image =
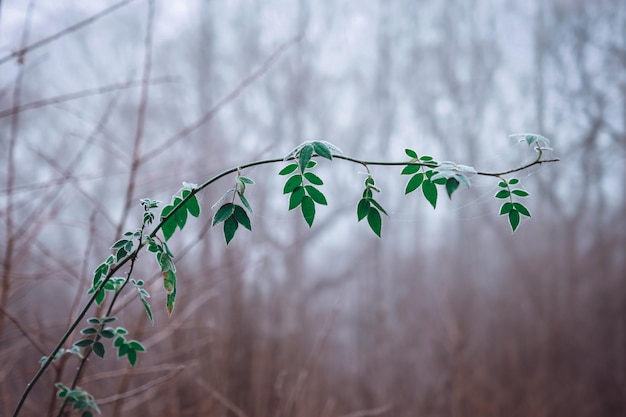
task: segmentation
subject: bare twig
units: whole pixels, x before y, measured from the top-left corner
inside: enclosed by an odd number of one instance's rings
[[[98,405],[103,405],[111,403],[124,399],[130,398],[139,394],[145,391],[147,391],[161,384],[166,382],[171,379],[182,371],[186,368],[184,365],[180,365],[171,371],[167,374],[161,377],[155,379],[137,388],[130,390],[126,392],[114,395],[97,401]]]
[[[50,43],[64,36],[74,32],[94,22],[120,8],[136,0],[124,0],[90,17],[52,35],[42,39],[32,44],[27,46],[24,42],[20,48],[20,49],[4,57],[0,58],[0,65],[5,63],[13,59],[17,59],[19,62],[23,61],[25,54],[33,50]]]
[[[35,101],[18,106],[14,106],[9,109],[0,110],[0,118],[8,117],[14,114],[51,105],[88,97],[137,87],[146,85],[143,80],[133,80],[122,83],[117,83],[90,89],[83,90],[75,92]],[[160,77],[147,82],[152,85],[156,85],[173,82],[175,80],[170,77]]]
[[[303,36],[299,35],[279,46],[261,65],[260,67],[247,77],[242,80],[234,89],[219,101],[197,121],[187,126],[170,138],[164,141],[164,143],[144,155],[143,162],[153,159],[165,151],[171,148],[174,143],[184,138],[215,117],[222,108],[237,98],[243,91],[266,73],[270,68],[274,61],[278,59],[283,53],[293,46],[301,41]]]
[[[221,404],[238,417],[248,417],[247,414],[226,397],[218,391],[209,383],[203,379],[199,377],[195,377],[196,382],[204,389],[209,393]]]

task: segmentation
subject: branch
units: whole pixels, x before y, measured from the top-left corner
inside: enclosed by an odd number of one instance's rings
[[[120,8],[136,0],[124,0],[88,18],[54,34],[27,46],[22,46],[19,50],[15,51],[10,54],[0,58],[0,65],[1,65],[15,58],[19,62],[23,62],[24,56],[26,53],[52,42],[66,35],[76,31],[94,22]]]

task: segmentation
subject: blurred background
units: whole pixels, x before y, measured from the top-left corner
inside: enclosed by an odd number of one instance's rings
[[[329,206],[320,208],[311,230],[296,210],[289,212],[277,163],[243,171],[257,182],[245,192],[254,210],[252,233],[241,229],[227,248],[221,229],[210,230],[211,207],[235,181],[230,175],[200,195],[203,214],[170,240],[179,274],[177,307],[168,319],[161,276],[151,254],[141,253],[134,276],[146,280],[156,320],[151,326],[134,291],[127,291],[115,311],[119,323],[148,348],[133,369],[109,349],[105,360],[92,357],[80,386],[96,397],[104,415],[197,416],[568,416],[626,416],[626,2],[622,0],[445,0],[289,1],[283,0],[93,1],[7,0],[0,2],[0,415],[9,416],[26,385],[86,299],[94,268],[109,255],[112,242],[141,225],[140,198],[149,197],[167,203],[183,182],[200,183],[223,170],[257,159],[282,157],[304,140],[328,140],[347,155],[368,160],[405,160],[404,148],[492,172],[522,165],[536,157],[532,149],[507,137],[509,133],[534,132],[550,138],[559,161],[517,174],[531,195],[526,203],[533,215],[513,236],[505,218],[498,216],[497,181],[474,177],[472,190],[459,190],[451,201],[442,195],[435,212],[420,194],[403,195],[406,179],[397,167],[372,167],[372,172],[382,190],[379,200],[389,212],[380,241],[355,214],[363,185],[363,168],[341,160],[321,161],[315,172],[324,179]],[[79,360],[69,355],[50,368],[25,405],[23,415],[56,415],[54,382],[70,383]]]

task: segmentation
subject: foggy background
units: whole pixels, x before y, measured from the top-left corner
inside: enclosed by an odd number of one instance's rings
[[[330,205],[320,208],[310,231],[297,210],[289,212],[278,172],[284,164],[259,166],[242,172],[257,182],[245,191],[254,211],[251,233],[241,228],[227,248],[220,227],[210,231],[211,207],[234,182],[233,174],[199,195],[203,213],[169,241],[178,267],[178,296],[173,316],[167,318],[162,280],[152,254],[142,252],[133,277],[147,280],[156,321],[153,327],[130,288],[116,310],[117,322],[148,347],[135,368],[118,359],[109,343],[105,361],[92,356],[81,386],[98,399],[104,415],[197,416],[626,416],[626,24],[625,0],[471,0],[317,1],[255,0],[125,1],[115,10],[44,44],[36,43],[114,5],[107,1],[4,0],[0,4],[0,415],[9,416],[27,383],[85,301],[94,268],[109,255],[112,242],[141,225],[140,198],[148,197],[168,203],[183,181],[200,183],[223,170],[258,159],[282,157],[302,141],[324,139],[340,147],[346,155],[367,160],[405,160],[404,148],[489,171],[511,168],[534,159],[533,150],[508,138],[509,133],[534,132],[550,138],[559,162],[517,174],[531,195],[526,204],[533,214],[513,236],[495,198],[497,181],[474,177],[472,190],[459,189],[451,202],[441,192],[436,212],[419,194],[403,195],[406,179],[399,167],[371,167],[387,212],[381,241],[355,215],[363,184],[363,168],[340,160],[321,161],[317,169]],[[27,402],[22,415],[56,415],[54,382],[70,383],[78,360],[69,356],[48,370]],[[17,57],[10,54],[34,43],[36,47]]]

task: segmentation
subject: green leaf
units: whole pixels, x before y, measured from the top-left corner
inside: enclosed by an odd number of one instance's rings
[[[367,187],[364,191],[362,197],[366,199],[370,199],[373,197],[373,193],[371,188]]]
[[[523,190],[516,189],[516,190],[511,191],[511,193],[517,196],[521,197],[525,197],[529,196],[529,193]]]
[[[388,216],[387,212],[384,209],[376,200],[372,199],[368,200],[370,201],[371,205],[375,207],[381,212]]]
[[[423,181],[424,175],[423,173],[418,173],[409,179],[405,188],[405,195],[410,193],[414,191],[419,188]]]
[[[128,342],[128,344],[129,348],[134,349],[132,350],[144,352],[145,351],[145,347],[139,342],[135,340],[132,340]]]
[[[176,289],[174,286],[174,291],[166,296],[166,309],[168,313],[168,316],[171,316],[172,313],[175,305],[176,293]]]
[[[511,178],[508,182],[510,185],[514,185],[519,183],[519,179],[515,178]]]
[[[91,317],[86,320],[89,324],[92,324],[97,325],[101,323],[101,321],[100,319],[95,317]]]
[[[513,204],[510,202],[506,202],[501,206],[500,211],[500,215],[504,215],[509,213],[513,208]]]
[[[531,213],[523,204],[516,202],[514,204],[513,202],[513,207],[523,215],[529,217],[531,217]]]
[[[113,249],[118,249],[124,247],[128,242],[128,240],[126,239],[121,239],[114,243],[114,245],[110,248]]]
[[[110,339],[114,337],[115,335],[113,331],[108,329],[107,329],[100,331],[100,335],[105,338],[109,338]]]
[[[306,144],[300,149],[298,159],[301,172],[304,173],[304,171],[311,158],[313,154],[314,148],[311,144]]]
[[[104,300],[106,296],[104,289],[102,290],[100,290],[96,295],[95,301],[97,305],[101,305]]]
[[[459,185],[459,181],[455,178],[448,178],[445,185],[447,193],[450,199],[451,199],[452,194],[458,189]]]
[[[375,207],[370,207],[368,212],[367,219],[371,229],[379,237],[381,237],[382,220],[379,212]]]
[[[314,168],[317,164],[317,162],[316,162],[312,160],[308,162],[306,168],[309,169],[310,169]]]
[[[86,347],[92,345],[94,341],[90,339],[83,339],[74,343],[74,346],[81,347]]]
[[[309,185],[308,184],[305,188],[310,197],[317,203],[321,205],[327,205],[327,201],[324,194],[314,187]]]
[[[537,141],[537,137],[534,135],[527,135],[526,134],[525,139],[528,145],[532,145],[533,143]]]
[[[121,336],[118,336],[114,342],[114,347],[118,347],[118,348],[123,345],[124,345],[124,338]]]
[[[418,172],[421,168],[421,166],[417,165],[408,165],[404,167],[401,173],[401,175],[410,175]]]
[[[418,157],[417,153],[413,150],[408,148],[405,149],[405,154],[411,158],[417,159]]]
[[[163,279],[164,280],[163,284],[167,294],[170,294],[174,292],[176,287],[176,276],[175,272],[170,269],[168,269],[162,273]]]
[[[500,190],[495,196],[495,198],[501,199],[505,199],[510,197],[510,192],[507,190]]]
[[[429,156],[421,156],[423,157],[418,158],[422,161],[426,162],[433,161],[433,157]]]
[[[301,204],[302,200],[305,195],[305,191],[303,186],[297,186],[292,192],[290,196],[289,203],[289,210],[291,210],[297,207]]]
[[[287,194],[291,192],[297,187],[301,185],[302,185],[302,175],[298,174],[291,176],[286,182],[283,190],[283,194]]]
[[[90,411],[84,411],[81,415],[81,417],[93,417],[93,413]]]
[[[166,241],[170,239],[174,233],[178,225],[177,223],[177,219],[173,217],[169,217],[162,226],[162,230],[164,237]]]
[[[357,213],[358,221],[360,221],[366,217],[368,215],[370,207],[370,199],[362,198],[359,202],[357,206]]]
[[[506,182],[502,181],[501,180],[498,184],[499,187],[503,188],[507,188],[508,186]]]
[[[185,207],[180,208],[176,213],[176,220],[178,227],[182,230],[184,227],[186,223],[187,219],[187,211]]]
[[[140,297],[140,299],[142,303],[150,321],[153,325],[154,321],[153,318],[153,314],[149,303],[144,297]]]
[[[129,349],[127,353],[128,360],[130,365],[133,367],[136,365],[137,359],[137,355],[135,350],[131,349]]]
[[[295,162],[284,167],[279,173],[279,175],[286,175],[290,174],[295,171],[298,167],[298,166]]]
[[[520,215],[518,211],[514,209],[512,209],[508,214],[510,226],[511,226],[513,232],[516,232],[515,231],[519,225],[520,221]]]
[[[233,216],[227,218],[224,222],[224,235],[226,242],[227,246],[230,241],[231,241],[235,234],[238,228],[239,223],[237,221]]]
[[[239,179],[243,182],[247,184],[255,184],[255,182],[251,179],[247,177],[243,176],[239,176]]]
[[[240,200],[246,209],[252,213],[253,211],[247,199],[242,193],[238,193]]]
[[[94,354],[101,358],[103,358],[105,354],[105,350],[104,345],[100,342],[97,342],[93,343],[93,350]]]
[[[330,150],[327,145],[321,142],[315,141],[312,145],[315,152],[318,155],[329,160],[332,160],[332,154]]]
[[[236,205],[234,211],[234,217],[238,223],[245,227],[247,229],[251,231],[251,224],[249,216],[243,208],[243,207]]]
[[[436,209],[436,205],[438,194],[438,192],[435,184],[429,180],[425,180],[422,184],[422,191],[424,196],[431,205]]]
[[[304,196],[301,203],[301,208],[302,214],[309,227],[311,227],[313,223],[315,216],[315,204],[313,199],[309,196]]]
[[[235,209],[235,205],[231,203],[226,203],[218,209],[213,218],[212,227],[213,227],[223,222],[230,217],[233,213]]]
[[[322,179],[318,177],[318,176],[311,172],[306,172],[304,175],[305,178],[311,183],[317,185],[323,185],[323,183]]]
[[[88,327],[81,330],[80,333],[84,335],[91,335],[96,334],[98,333],[97,329],[96,329],[92,327]]]
[[[197,218],[200,214],[200,208],[199,203],[195,195],[194,195],[186,202],[185,206],[190,215]]]

